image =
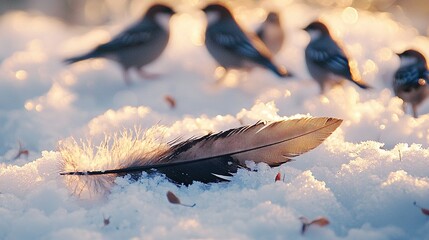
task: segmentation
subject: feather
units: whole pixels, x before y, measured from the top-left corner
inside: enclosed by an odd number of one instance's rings
[[[129,174],[136,179],[140,177],[142,172],[163,174],[174,183],[187,185],[195,181],[206,183],[224,181],[228,180],[240,168],[246,168],[245,162],[249,160],[258,163],[263,162],[273,167],[289,161],[294,157],[313,149],[319,145],[341,124],[342,120],[333,118],[320,118],[305,118],[279,121],[269,123],[259,122],[253,125],[236,128],[214,134],[210,134],[197,138],[192,138],[182,142],[175,142],[167,144],[155,144],[153,149],[148,152],[129,147],[130,154],[126,156],[120,156],[117,165],[120,167],[104,170],[81,171],[75,159],[69,159],[76,156],[70,155],[67,147],[59,147],[64,160],[64,169],[73,171],[63,171],[59,175],[70,175],[75,177],[92,178],[92,180],[83,180],[89,183],[101,175],[111,176],[103,180],[98,180],[97,186],[102,188],[112,181],[112,177],[121,176]]]

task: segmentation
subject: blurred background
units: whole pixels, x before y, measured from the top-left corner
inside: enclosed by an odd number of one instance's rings
[[[152,3],[154,1],[130,0],[31,0],[2,0],[0,4],[0,14],[4,14],[12,10],[30,11],[58,18],[70,24],[85,25],[93,25],[104,24],[130,15],[133,16],[141,14],[145,6]],[[389,12],[395,20],[408,25],[414,26],[419,33],[423,35],[429,35],[429,9],[427,0],[302,0],[298,1],[294,0],[276,0],[272,1],[250,0],[235,0],[233,1],[221,1],[226,2],[231,6],[238,6],[253,7],[262,5],[287,5],[293,3],[304,3],[312,6],[315,8],[322,8],[337,7],[341,8],[352,7],[358,9],[379,12]],[[193,7],[206,4],[209,1],[193,0],[178,0],[174,2],[175,7],[185,12],[187,7]]]
[[[9,151],[9,159],[16,155],[17,142],[39,154],[42,150],[55,148],[56,141],[77,133],[85,133],[88,122],[94,132],[111,129],[110,120],[120,127],[121,119],[129,117],[129,126],[143,122],[148,126],[153,123],[144,117],[146,111],[161,117],[166,125],[189,114],[196,116],[203,114],[210,116],[235,114],[243,108],[250,109],[255,103],[275,101],[281,115],[288,116],[308,113],[315,116],[334,116],[349,120],[346,130],[346,139],[352,141],[374,140],[384,142],[389,148],[400,142],[429,144],[429,131],[424,119],[404,118],[400,100],[390,91],[392,78],[399,64],[399,59],[392,53],[403,51],[407,48],[416,48],[429,57],[429,28],[427,0],[247,0],[225,1],[231,7],[235,17],[247,29],[256,29],[270,10],[281,10],[286,33],[286,43],[281,53],[276,56],[276,60],[296,74],[296,79],[289,81],[280,81],[273,75],[260,68],[239,80],[239,73],[233,72],[224,82],[224,86],[214,85],[220,69],[204,47],[203,34],[206,20],[201,9],[212,0],[181,0],[173,1],[161,0],[155,2],[168,2],[178,13],[171,20],[171,41],[163,55],[148,68],[148,72],[161,73],[161,81],[141,81],[136,72],[132,76],[135,84],[131,87],[123,83],[120,66],[111,61],[97,59],[70,66],[62,64],[63,59],[86,51],[101,43],[105,42],[140,17],[155,0],[0,0],[0,152]],[[318,96],[318,87],[308,74],[303,53],[310,37],[301,29],[317,17],[328,23],[336,37],[344,43],[349,53],[357,62],[363,76],[376,90],[363,93],[353,88],[334,91],[323,97]],[[178,107],[172,110],[165,102],[165,96],[171,96],[178,102]],[[422,115],[429,113],[429,100],[418,109]],[[133,107],[140,109],[141,118],[133,117]],[[105,113],[108,124],[99,124]],[[110,116],[119,110],[116,118]]]

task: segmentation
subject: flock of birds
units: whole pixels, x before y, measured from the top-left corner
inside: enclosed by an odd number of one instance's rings
[[[274,63],[273,57],[281,48],[284,41],[284,34],[278,14],[271,12],[256,33],[245,31],[237,22],[227,7],[221,4],[210,4],[202,9],[205,13],[208,22],[205,34],[205,45],[208,51],[221,67],[226,69],[225,76],[230,69],[248,70],[257,66],[265,68],[282,78],[293,76],[285,68]],[[152,62],[161,55],[168,43],[169,37],[169,20],[175,12],[171,7],[161,4],[155,4],[149,8],[142,19],[119,34],[109,42],[98,46],[91,51],[82,55],[66,59],[65,63],[72,63],[92,58],[105,58],[116,61],[122,66],[125,82],[130,83],[128,71],[134,68],[138,70],[142,77],[147,78],[152,76],[145,72],[142,67]],[[372,88],[360,78],[355,66],[351,64],[345,52],[331,35],[327,26],[319,21],[314,21],[303,29],[309,33],[311,39],[305,50],[305,59],[308,70],[313,79],[319,84],[321,93],[325,91],[327,87],[342,83],[345,79],[352,82],[362,89]],[[393,84],[394,93],[403,100],[404,112],[407,103],[412,106],[413,116],[417,117],[417,108],[429,95],[429,71],[425,57],[416,50],[410,49],[398,54],[401,65],[394,75]]]

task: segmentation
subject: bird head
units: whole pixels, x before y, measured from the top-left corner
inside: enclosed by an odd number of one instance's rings
[[[171,17],[171,16],[175,14],[174,10],[168,6],[161,4],[153,4],[147,11],[143,19],[144,22],[146,20],[144,19],[149,19],[153,20],[164,29],[167,30],[169,29],[169,21]]]
[[[415,64],[419,62],[426,64],[426,60],[424,56],[419,52],[415,50],[411,49],[410,49],[401,53],[397,53],[398,57],[399,56],[401,63],[402,66],[410,65],[411,64]]]
[[[329,31],[325,24],[319,21],[315,21],[311,23],[306,27],[303,30],[307,31],[312,39],[316,39],[324,35],[329,35]]]
[[[228,8],[220,4],[210,4],[201,10],[206,14],[207,20],[209,25],[213,23],[217,22],[223,19],[233,19],[231,12],[228,9]]]
[[[171,7],[161,4],[154,4],[147,10],[146,15],[147,16],[154,16],[159,14],[163,14],[171,16],[176,13],[175,12]]]

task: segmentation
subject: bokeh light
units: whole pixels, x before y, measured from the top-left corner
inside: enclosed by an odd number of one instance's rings
[[[22,81],[27,79],[28,75],[26,71],[24,70],[18,70],[15,74],[15,76],[17,80],[21,80]]]
[[[351,24],[353,24],[357,22],[359,17],[358,13],[356,9],[351,7],[346,7],[342,12],[341,16],[343,21],[346,23]]]

